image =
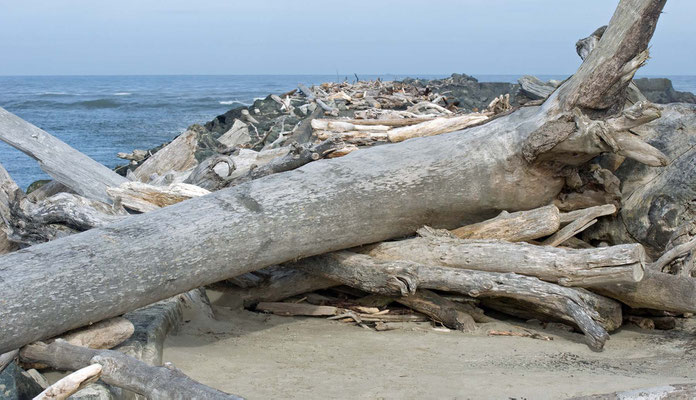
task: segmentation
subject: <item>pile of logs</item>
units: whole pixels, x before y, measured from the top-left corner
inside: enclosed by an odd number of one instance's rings
[[[196,125],[162,148],[120,155],[131,162],[122,177],[41,130],[0,108],[0,138],[35,158],[54,181],[26,195],[0,166],[0,280],[3,284],[0,313],[0,370],[7,374],[20,364],[44,391],[37,398],[79,398],[103,392],[102,398],[238,398],[191,380],[172,365],[162,365],[162,341],[179,323],[184,306],[214,318],[203,287],[212,284],[240,299],[248,309],[277,314],[327,317],[378,330],[390,330],[405,322],[430,320],[449,329],[470,331],[491,320],[490,310],[516,317],[566,324],[593,350],[602,350],[610,333],[627,322],[649,329],[670,329],[696,311],[696,229],[693,209],[696,145],[696,107],[682,104],[660,107],[646,102],[630,79],[647,58],[647,46],[664,1],[622,0],[608,27],[577,43],[583,62],[577,73],[562,83],[522,79],[521,87],[533,101],[511,107],[509,94],[494,98],[486,109],[469,112],[457,108],[444,93],[398,82],[329,83],[270,97],[275,108],[272,124],[253,110],[241,109],[229,129],[212,138]],[[48,367],[75,372],[49,387],[36,370]],[[516,335],[493,330],[490,335]]]

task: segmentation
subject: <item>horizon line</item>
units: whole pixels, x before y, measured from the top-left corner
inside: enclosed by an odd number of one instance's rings
[[[540,76],[571,76],[572,73],[479,73],[435,73],[429,72],[407,73],[397,73],[388,72],[384,73],[352,73],[348,74],[314,73],[275,73],[253,74],[219,74],[197,73],[193,74],[189,73],[183,74],[156,73],[112,74],[0,74],[2,78],[11,77],[147,77],[164,76],[171,77],[194,76],[207,76],[211,77],[220,76],[241,76],[248,77],[253,76],[257,77],[276,76],[332,76],[350,78],[357,76],[403,76],[416,78],[420,75],[449,77],[455,74],[459,74],[471,76],[521,76],[525,75]],[[695,76],[696,74],[666,73],[654,73],[644,74],[636,73],[636,76],[654,77],[667,76]]]

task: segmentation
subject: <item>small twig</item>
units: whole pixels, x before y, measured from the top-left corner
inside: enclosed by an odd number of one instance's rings
[[[492,330],[488,332],[488,336],[508,336],[521,337],[525,337],[542,340],[549,341],[553,340],[553,337],[545,336],[540,334],[527,331],[523,332],[501,331]]]

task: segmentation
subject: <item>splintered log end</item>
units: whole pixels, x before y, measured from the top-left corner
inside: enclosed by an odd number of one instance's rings
[[[560,110],[570,111],[575,107],[599,110],[606,110],[618,105],[622,105],[625,99],[625,90],[636,71],[648,58],[647,48],[666,0],[621,0],[609,24],[604,32],[597,31],[589,37],[578,42],[576,48],[580,56],[585,60],[578,70],[558,91],[558,97],[552,96],[553,101],[559,101]]]
[[[34,400],[60,400],[70,398],[68,397],[88,384],[97,380],[101,376],[102,370],[102,366],[96,363],[80,369],[61,379],[49,387],[34,398]]]

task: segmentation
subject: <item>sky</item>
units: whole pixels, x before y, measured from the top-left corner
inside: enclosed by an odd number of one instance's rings
[[[448,74],[454,72],[473,74],[571,74],[581,62],[575,52],[574,43],[609,21],[618,1],[608,0],[301,0],[100,0],[0,0],[0,75],[123,75],[156,74]],[[640,72],[649,75],[696,75],[696,22],[696,0],[668,0],[651,43],[651,60]]]

